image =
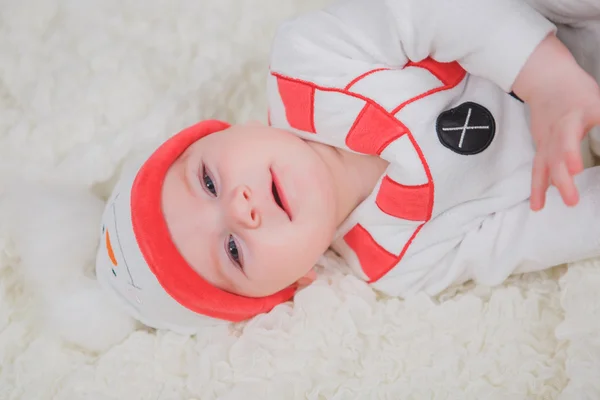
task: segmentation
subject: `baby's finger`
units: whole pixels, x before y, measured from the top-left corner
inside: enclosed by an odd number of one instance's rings
[[[572,176],[569,172],[565,163],[561,162],[554,165],[551,169],[550,173],[552,181],[558,189],[565,204],[569,206],[575,206],[579,200],[579,195]]]
[[[574,175],[578,174],[583,171],[584,167],[583,163],[583,159],[581,151],[581,141],[586,133],[586,129],[580,116],[578,119],[574,117],[569,119],[563,128],[564,129],[561,136],[560,147],[555,149],[557,153],[555,156],[557,160],[562,158],[565,161],[569,174]]]
[[[593,128],[600,125],[600,101],[594,104],[594,106],[590,107],[589,112],[585,114],[583,123],[584,127],[584,134],[586,134]]]
[[[570,175],[575,175],[581,173],[584,169],[583,159],[580,148],[576,149],[578,150],[573,150],[565,153],[565,161],[568,171]]]
[[[538,211],[544,208],[546,195],[549,185],[549,171],[547,163],[545,162],[545,158],[538,153],[534,159],[532,174],[532,182],[531,191],[530,208],[534,211]]]

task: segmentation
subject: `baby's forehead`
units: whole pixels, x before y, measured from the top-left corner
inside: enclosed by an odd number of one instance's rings
[[[221,131],[212,133],[206,136],[200,138],[191,143],[182,153],[180,157],[213,148],[215,144],[221,143],[228,138],[231,134],[235,134],[235,132],[230,132],[230,128]]]
[[[213,133],[204,137],[199,138],[192,143],[184,150],[183,150],[178,159],[186,158],[192,156],[215,151],[220,148],[225,149],[235,146],[236,142],[233,140],[236,135],[248,133],[244,131],[234,130],[228,129],[218,132]]]

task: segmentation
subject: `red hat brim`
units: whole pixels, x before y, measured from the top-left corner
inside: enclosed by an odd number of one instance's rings
[[[131,191],[131,211],[133,230],[141,252],[146,262],[160,284],[171,297],[184,307],[194,312],[210,317],[233,322],[239,322],[269,311],[275,306],[291,299],[295,292],[295,287],[289,287],[271,296],[260,298],[250,298],[230,293],[213,286],[201,277],[185,260],[173,242],[161,208],[162,188],[167,171],[174,162],[190,145],[209,134],[227,129],[230,125],[222,121],[208,120],[191,126],[169,139],[157,149],[143,165],[136,176]]]

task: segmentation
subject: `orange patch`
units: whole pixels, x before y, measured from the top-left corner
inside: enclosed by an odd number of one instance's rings
[[[117,266],[117,262],[112,246],[108,230],[106,230],[105,236],[106,246],[108,254],[109,257],[114,266]]]

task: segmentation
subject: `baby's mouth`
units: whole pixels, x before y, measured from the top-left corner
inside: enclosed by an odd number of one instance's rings
[[[283,210],[284,210],[281,200],[278,193],[277,188],[274,182],[273,181],[272,187],[272,191],[276,204]]]
[[[271,188],[274,200],[278,207],[285,212],[290,220],[292,220],[292,215],[284,193],[279,183],[276,175],[270,170],[272,178],[272,188]]]

